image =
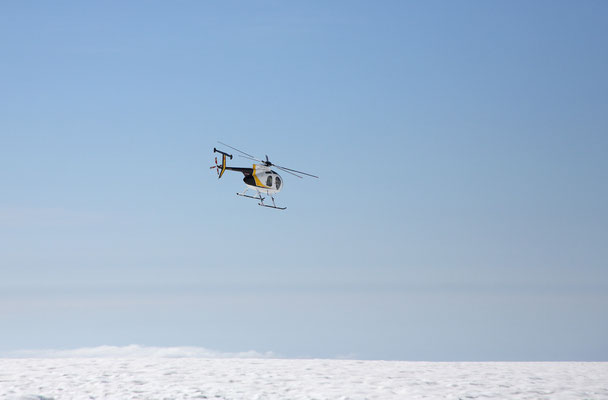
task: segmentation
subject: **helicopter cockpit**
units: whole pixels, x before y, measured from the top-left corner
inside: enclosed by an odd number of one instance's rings
[[[274,178],[274,186],[276,190],[279,190],[281,186],[282,182],[280,176],[274,171],[269,171],[266,180],[265,185],[268,187],[272,188],[273,186],[273,176]]]

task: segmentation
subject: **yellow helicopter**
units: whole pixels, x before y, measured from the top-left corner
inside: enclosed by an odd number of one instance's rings
[[[279,174],[271,169],[271,166],[302,179],[302,175],[318,178],[317,176],[277,165],[270,162],[267,154],[265,160],[260,160],[249,154],[238,149],[221,142],[217,142],[222,145],[232,149],[240,153],[239,156],[250,160],[257,161],[259,164],[254,163],[251,168],[245,167],[231,167],[226,165],[226,159],[229,158],[232,160],[233,156],[214,147],[213,152],[222,154],[222,161],[220,165],[215,157],[215,165],[209,168],[217,170],[219,180],[226,170],[241,172],[244,176],[243,181],[246,186],[245,190],[236,194],[240,196],[259,200],[258,205],[285,211],[286,207],[277,207],[273,195],[279,192],[283,187],[283,179]],[[262,193],[271,196],[273,206],[264,204],[264,197],[262,197]],[[254,190],[258,194],[255,196],[246,194],[250,189]]]

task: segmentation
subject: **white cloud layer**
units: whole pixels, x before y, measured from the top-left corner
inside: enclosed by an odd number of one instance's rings
[[[4,355],[4,357],[15,358],[189,358],[276,358],[276,355],[271,352],[266,352],[262,353],[254,351],[236,352],[222,352],[208,349],[201,347],[183,346],[179,347],[165,347],[143,346],[133,344],[126,346],[107,346],[88,347],[73,349],[51,349],[29,350],[19,350],[10,352]]]

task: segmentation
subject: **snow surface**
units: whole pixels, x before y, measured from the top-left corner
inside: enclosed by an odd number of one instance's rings
[[[0,358],[0,399],[38,400],[51,399],[423,399],[608,399],[608,363],[550,362],[531,363],[513,362],[445,362],[362,361],[354,360],[224,358],[171,358],[146,357],[142,358]]]

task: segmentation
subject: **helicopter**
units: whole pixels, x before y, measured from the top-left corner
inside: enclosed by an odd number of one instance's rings
[[[279,210],[285,210],[287,207],[278,207],[275,203],[274,194],[278,193],[283,187],[283,179],[278,173],[270,168],[273,167],[302,179],[302,175],[318,178],[318,176],[273,164],[266,155],[264,160],[257,159],[252,155],[224,143],[218,141],[218,143],[240,153],[239,156],[259,163],[254,163],[251,168],[243,167],[233,167],[225,165],[228,157],[232,160],[233,155],[218,149],[214,147],[213,152],[218,153],[222,155],[222,161],[220,165],[215,156],[215,165],[209,168],[217,170],[219,180],[226,170],[240,172],[244,175],[243,181],[246,186],[245,191],[235,193],[239,196],[260,200],[258,205]],[[271,197],[272,205],[264,204],[265,197],[261,197],[263,193]],[[250,195],[246,193],[250,190],[254,190],[258,195]]]

